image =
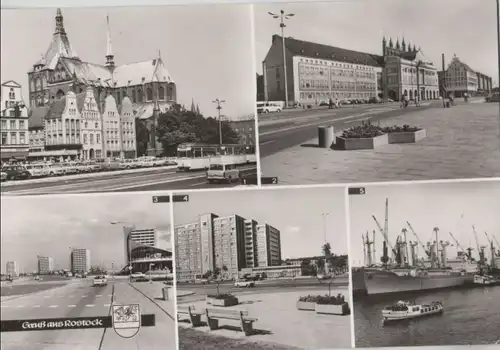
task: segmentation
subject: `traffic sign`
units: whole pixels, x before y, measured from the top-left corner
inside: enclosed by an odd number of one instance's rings
[[[140,304],[124,304],[122,305],[112,305],[112,324],[113,328],[118,335],[124,338],[131,338],[138,334],[141,327],[141,321]]]

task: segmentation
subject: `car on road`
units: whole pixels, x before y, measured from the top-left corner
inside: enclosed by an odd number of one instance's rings
[[[20,180],[29,179],[31,178],[31,174],[26,167],[27,166],[21,165],[11,165],[2,169],[2,172],[5,172],[7,175],[7,180]]]
[[[212,163],[206,173],[206,178],[209,183],[213,183],[224,182],[231,183],[234,181],[240,181],[240,173],[239,169],[237,169],[235,165],[231,164],[224,164]]]
[[[244,280],[237,280],[236,282],[235,280],[234,286],[239,288],[244,287],[248,288],[255,287],[255,283],[254,281]]]
[[[7,174],[6,172],[2,171],[0,173],[0,179],[2,182],[7,180],[8,175]]]
[[[494,93],[490,96],[486,97],[486,102],[500,102],[500,93],[496,92],[497,93]]]
[[[138,272],[134,273],[133,272],[130,276],[131,280],[134,281],[140,282],[141,281],[146,281],[148,280],[147,276],[144,273]]]
[[[93,284],[94,288],[96,286],[106,286],[107,284],[107,280],[106,276],[102,275],[101,275],[99,276],[94,277],[92,286]]]
[[[277,102],[258,102],[257,105],[257,112],[260,113],[264,113],[281,112],[283,108],[282,104]]]

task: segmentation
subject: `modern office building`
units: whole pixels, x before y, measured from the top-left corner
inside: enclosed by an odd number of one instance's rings
[[[74,248],[71,252],[71,273],[86,273],[90,271],[91,267],[91,254],[89,249],[79,248]]]
[[[145,273],[149,271],[172,271],[173,267],[172,260],[172,254],[171,250],[165,249],[165,245],[162,241],[161,232],[156,229],[138,229],[131,227],[123,226],[124,238],[124,243],[126,262],[126,266],[124,269],[127,273],[131,271],[133,272],[141,272]],[[133,267],[130,271],[129,266]]]
[[[54,270],[54,261],[52,257],[50,257],[38,256],[38,273],[41,274],[45,274],[52,273]]]
[[[256,226],[257,236],[257,251],[258,261],[256,266],[276,266],[281,265],[281,246],[280,231],[273,227],[267,224],[266,224]]]
[[[328,102],[330,98],[342,100],[349,99],[369,99],[373,97],[390,98],[398,101],[405,94],[412,99],[417,95],[423,100],[435,99],[439,97],[437,70],[433,63],[424,57],[423,52],[405,41],[393,43],[392,39],[383,38],[381,55],[357,51],[295,39],[288,37],[285,41],[285,55],[286,59],[288,96],[290,104],[315,105]],[[285,84],[282,36],[273,35],[271,46],[263,62],[263,80],[264,99],[268,101],[285,101]]]
[[[0,96],[1,104],[0,108],[1,138],[0,156],[2,161],[5,161],[13,159],[18,160],[23,160],[27,158],[29,154],[28,112],[28,108],[24,103],[21,91],[21,85],[14,81],[10,80],[1,84],[0,89]]]
[[[260,225],[254,219],[246,219],[238,215],[220,217],[214,214],[204,214],[199,216],[196,222],[175,226],[176,276],[179,281],[186,281],[199,278],[208,272],[212,272],[217,269],[226,270],[227,278],[237,278],[243,269],[277,265],[281,263],[281,244],[278,230],[269,225]]]
[[[6,275],[14,278],[19,276],[19,272],[17,262],[15,261],[7,261],[6,264]]]

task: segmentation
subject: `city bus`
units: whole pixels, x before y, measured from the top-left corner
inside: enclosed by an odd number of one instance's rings
[[[205,170],[209,168],[211,163],[222,157],[224,158],[224,163],[234,165],[252,164],[256,162],[255,146],[251,145],[233,144],[214,144],[189,143],[179,144],[177,151],[177,164],[179,172],[180,171]]]

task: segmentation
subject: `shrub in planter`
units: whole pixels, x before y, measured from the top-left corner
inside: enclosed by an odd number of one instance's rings
[[[385,133],[389,133],[387,134],[394,133],[413,132],[415,132],[420,130],[422,129],[416,126],[412,126],[407,124],[402,125],[404,126],[393,125],[395,126],[385,127],[381,128],[381,130]]]
[[[352,127],[343,131],[342,138],[349,139],[372,138],[383,135],[384,133],[380,127],[369,124],[364,124],[364,125]]]
[[[239,301],[238,302],[238,298],[233,295],[228,293],[223,293],[225,294],[221,294],[207,295],[207,303],[211,304],[213,306],[220,306],[224,307],[237,305]]]
[[[345,297],[341,294],[336,295],[338,296],[323,296],[319,298],[315,306],[316,313],[323,314],[344,315],[348,313],[349,311],[348,303],[345,301]]]
[[[223,293],[219,294],[211,294],[207,295],[207,298],[219,300],[229,299],[233,299],[237,298],[233,295],[229,293]]]
[[[306,296],[299,297],[299,298],[296,304],[298,310],[303,310],[314,311],[317,300],[318,300],[319,296],[315,295],[308,295]]]

